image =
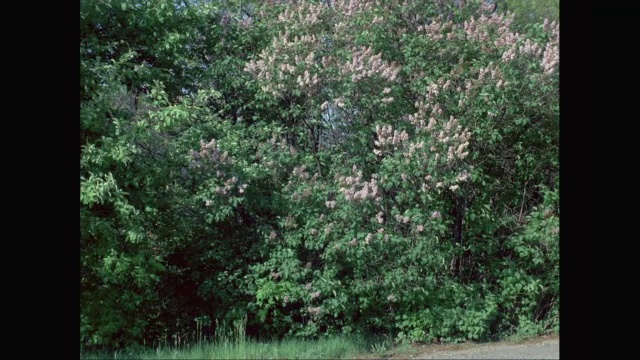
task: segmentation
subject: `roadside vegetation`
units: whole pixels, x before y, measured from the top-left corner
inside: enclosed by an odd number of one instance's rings
[[[559,23],[549,1],[434,0],[430,1],[375,0],[290,1],[202,0],[80,0],[80,253],[81,271],[80,346],[82,358],[202,358],[340,358],[368,352],[376,354],[413,343],[454,343],[559,333]]]

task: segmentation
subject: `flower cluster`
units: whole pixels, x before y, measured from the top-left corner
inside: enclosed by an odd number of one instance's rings
[[[358,170],[355,164],[352,169],[352,176],[338,176],[337,180],[342,187],[338,190],[344,194],[346,201],[362,201],[368,199],[375,199],[379,202],[378,193],[379,191],[376,178],[372,177],[371,181],[361,181],[362,177],[362,172]]]
[[[302,191],[299,191],[292,194],[292,200],[296,202],[298,202],[306,198],[310,197],[312,193],[310,188],[309,187],[305,187]]]
[[[307,26],[311,26],[318,23],[324,15],[328,16],[339,14],[343,17],[352,17],[357,14],[366,11],[370,11],[376,6],[380,5],[378,1],[360,0],[335,0],[330,2],[320,2],[316,3],[304,1],[300,2],[294,2],[290,4],[285,8],[284,12],[280,13],[277,19],[277,23],[282,23],[287,25],[296,24],[302,24]],[[381,17],[376,16],[373,20],[374,23],[382,21]]]
[[[373,55],[373,51],[370,46],[360,50],[352,50],[352,58],[350,62],[346,62],[340,65],[339,68],[342,74],[348,76],[350,75],[352,82],[357,82],[363,79],[378,75],[384,79],[391,82],[395,81],[402,67],[400,65],[393,63],[389,63],[382,60],[382,54],[380,53]]]
[[[230,193],[238,182],[238,181],[237,177],[233,176],[225,181],[223,186],[217,186],[214,190],[215,194],[220,195],[226,195]],[[237,186],[239,193],[243,194],[248,185],[246,184],[240,184],[242,185]]]
[[[302,165],[304,166],[299,167],[295,167],[293,171],[293,175],[297,177],[302,180],[305,180],[309,178],[309,174],[310,173],[306,172],[306,166]]]
[[[284,12],[280,13],[277,20],[278,23],[291,24],[301,24],[309,26],[318,23],[323,12],[329,7],[323,2],[316,4],[307,1],[294,4],[285,8]]]
[[[320,89],[334,81],[341,81],[340,73],[355,82],[376,76],[392,82],[396,80],[401,69],[400,65],[383,61],[381,53],[374,54],[371,47],[353,47],[350,53],[346,53],[343,58],[337,58],[338,54],[332,53],[333,43],[354,42],[356,33],[353,27],[353,16],[373,17],[370,22],[358,26],[358,30],[369,28],[385,18],[376,13],[379,1],[361,0],[336,0],[327,3],[304,1],[287,4],[277,18],[276,23],[282,25],[282,30],[277,37],[273,37],[271,45],[264,49],[257,58],[248,62],[244,70],[252,74],[259,82],[263,91],[277,97],[283,97],[287,94],[297,90],[312,95],[317,95]],[[393,101],[393,97],[387,96],[382,99],[383,103],[387,104]],[[330,23],[334,26],[326,27],[317,25]],[[293,33],[303,35],[293,37]]]
[[[201,139],[200,144],[200,148],[198,151],[190,150],[189,155],[191,159],[189,166],[189,168],[201,168],[207,165],[211,165],[215,166],[220,165],[232,165],[233,161],[227,152],[221,153],[221,152],[215,139],[213,139],[207,143]]]
[[[335,225],[335,223],[333,222],[329,224],[328,224],[325,229],[325,231],[324,229],[326,235],[330,234],[332,232],[333,228]]]
[[[546,24],[547,20],[545,20],[544,28],[550,30],[551,34],[549,41],[546,46],[543,55],[541,65],[543,68],[545,75],[549,75],[553,73],[555,68],[559,63],[559,24],[553,22],[549,25]]]
[[[433,21],[427,25],[422,25],[418,26],[417,31],[420,32],[424,31],[430,39],[435,40],[440,40],[445,38],[445,33],[453,29],[454,25],[452,21],[444,22],[442,14]],[[449,32],[446,36],[447,40],[452,40],[454,36],[453,32]]]
[[[387,145],[397,145],[409,139],[408,133],[404,129],[401,133],[396,130],[395,131],[391,125],[382,125],[384,126],[376,125],[376,131],[378,139],[375,141],[375,145],[379,147],[383,147]]]
[[[505,63],[511,62],[515,59],[519,49],[518,44],[525,40],[525,36],[521,34],[512,32],[510,27],[515,15],[512,13],[503,14],[493,13],[488,16],[483,14],[477,18],[473,18],[463,23],[464,35],[468,41],[484,43],[482,50],[488,53],[498,50],[502,52],[501,60]],[[527,53],[537,53],[536,45],[530,40],[528,46],[526,43],[520,47]],[[493,40],[490,34],[494,32],[498,35]]]
[[[332,104],[339,108],[343,108],[345,106],[344,101],[342,98],[337,98],[332,101]],[[329,106],[330,102],[329,101],[325,101],[321,106],[322,111],[323,110],[326,110]]]
[[[245,64],[244,70],[254,75],[261,84],[262,90],[275,96],[281,97],[288,91],[295,86],[307,92],[312,92],[318,90],[320,79],[324,76],[320,73],[321,69],[317,63],[315,54],[321,43],[315,35],[295,36],[292,40],[287,30],[283,35],[282,31],[278,37],[274,37],[270,47],[263,49],[256,60],[252,60]]]
[[[436,188],[444,187],[444,182],[453,186],[457,182],[466,180],[469,175],[464,166],[456,166],[453,174],[448,175],[440,174],[436,180],[432,175],[437,175],[440,169],[451,169],[455,163],[466,158],[469,153],[468,149],[471,132],[458,124],[458,120],[452,114],[447,121],[442,120],[443,111],[439,103],[434,104],[426,99],[415,101],[416,113],[404,116],[405,120],[414,125],[416,130],[415,141],[403,143],[403,155],[407,161],[414,160],[422,164],[430,172],[424,177],[424,181],[420,186],[422,192],[432,188],[435,183]],[[379,128],[378,132],[388,139],[391,128]],[[484,69],[480,75],[481,79],[492,71]],[[401,174],[403,181],[408,181],[408,176]],[[443,80],[439,80],[443,87],[447,82]],[[494,76],[499,76],[499,72],[493,71]],[[375,153],[379,155],[380,151],[375,149]]]
[[[374,235],[370,233],[368,233],[365,239],[365,244],[368,245],[369,245],[371,240],[372,240]]]
[[[372,151],[379,156],[399,149],[400,148],[405,148],[409,139],[408,133],[404,130],[400,132],[398,130],[394,130],[391,125],[382,125],[384,126],[377,125],[376,128],[377,139],[374,143],[377,148]],[[410,152],[415,151],[416,146],[422,146],[420,145],[413,144],[408,146],[410,147]]]
[[[222,154],[215,139],[213,139],[207,143],[201,140],[199,151],[190,150],[189,155],[191,161],[189,167],[198,169],[215,170],[215,175],[219,180],[223,182],[222,186],[215,186],[214,193],[222,196],[229,195],[236,188],[239,194],[243,194],[249,185],[245,183],[240,183],[239,179],[235,176],[227,177],[226,173],[220,166],[235,164],[233,160],[225,150]],[[212,206],[213,201],[209,199],[205,199],[205,206]]]
[[[525,43],[522,45],[520,45],[518,49],[520,54],[529,55],[540,56],[541,52],[542,54],[542,50],[540,47],[538,43],[534,42],[530,39],[526,39]]]
[[[464,87],[460,86],[455,90],[459,93],[463,93],[468,98],[474,97],[478,92],[481,89],[488,84],[494,84],[498,88],[508,85],[508,82],[504,81],[504,78],[502,72],[497,64],[490,63],[485,67],[480,67],[477,71],[477,79],[467,78],[464,82]],[[464,106],[463,97],[459,101],[459,106]],[[512,50],[508,50],[509,53]]]
[[[369,11],[373,9],[373,7],[380,5],[379,1],[361,0],[335,0],[334,5],[337,11],[338,12],[343,14],[348,17],[352,17],[357,13],[365,11]]]
[[[556,65],[559,63],[559,49],[558,44],[548,43],[545,49],[542,62],[541,64],[544,70],[544,75],[548,75],[553,73]]]
[[[403,152],[403,156],[409,158],[413,157],[415,153],[424,148],[426,143],[423,141],[421,141],[417,143],[409,143],[407,149],[409,151]]]
[[[316,316],[320,314],[321,310],[321,307],[308,307],[307,311],[312,315]]]
[[[395,218],[398,223],[408,224],[411,220],[411,218],[407,216],[400,215],[396,215]]]
[[[416,101],[417,112],[406,117],[407,120],[416,126],[417,130],[429,133],[432,141],[429,150],[436,153],[433,160],[439,159],[438,146],[444,146],[447,155],[446,160],[448,165],[457,160],[463,160],[468,154],[467,150],[471,133],[468,129],[464,129],[459,125],[456,117],[450,116],[449,120],[443,123],[439,123],[436,119],[442,112],[439,105],[435,103],[429,115],[429,104],[421,101]],[[405,156],[410,157],[419,149],[425,148],[423,142],[408,145],[409,151]],[[426,121],[426,116],[430,116],[428,124]]]
[[[466,151],[469,145],[469,140],[471,134],[469,130],[463,130],[461,126],[457,124],[457,121],[452,115],[449,121],[444,125],[443,130],[440,131],[437,136],[437,142],[448,145],[447,156],[447,163],[451,163],[457,159],[463,160],[470,152]]]
[[[285,225],[285,228],[297,228],[297,226],[298,226],[294,217],[290,215],[285,219],[284,227]]]
[[[490,29],[494,28],[498,36],[494,43],[497,47],[508,47],[514,45],[518,39],[522,38],[520,34],[515,34],[510,31],[510,27],[513,21],[515,15],[511,13],[504,14],[494,13],[488,16],[483,14],[477,18],[474,17],[463,23],[463,28],[467,39],[471,41],[486,42],[490,40],[489,35]]]
[[[498,35],[493,44],[499,48],[506,48],[501,57],[503,62],[507,63],[514,60],[518,54],[538,56],[542,53],[541,65],[545,75],[553,73],[556,65],[559,63],[559,26],[554,22],[550,24],[546,19],[543,27],[545,31],[551,32],[550,38],[545,48],[543,54],[540,45],[530,39],[525,39],[524,35],[511,32],[509,28],[513,20],[514,14],[512,13],[506,15],[494,13],[488,17],[482,15],[476,23],[473,18],[470,22],[465,22],[465,31],[470,40],[481,41],[485,42],[489,41],[487,29],[491,26],[495,27]]]

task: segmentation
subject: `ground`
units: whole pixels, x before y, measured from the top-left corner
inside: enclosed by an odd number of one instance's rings
[[[518,341],[506,341],[494,343],[477,344],[471,343],[452,345],[417,345],[408,350],[392,354],[388,359],[559,359],[559,335],[552,335],[539,337]]]

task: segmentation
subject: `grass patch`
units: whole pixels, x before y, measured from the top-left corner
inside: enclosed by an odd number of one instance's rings
[[[231,330],[224,326],[220,327],[214,339],[207,341],[200,341],[194,344],[185,344],[181,346],[164,345],[156,348],[137,351],[120,350],[115,352],[81,351],[81,359],[91,360],[104,359],[331,359],[354,358],[378,358],[384,356],[389,356],[394,349],[393,342],[390,337],[367,338],[357,335],[326,336],[316,340],[288,339],[279,341],[261,342],[245,337],[245,322],[236,322]]]
[[[353,358],[369,353],[373,355],[384,355],[392,348],[383,341],[374,341],[361,338],[357,336],[335,336],[312,340],[287,339],[281,341],[263,342],[258,342],[251,339],[245,339],[241,341],[219,341],[203,342],[193,345],[187,345],[180,348],[172,347],[160,347],[156,349],[150,349],[139,352],[119,351],[110,353],[104,352],[89,352],[81,353],[81,359],[181,359],[316,359],[330,359]]]

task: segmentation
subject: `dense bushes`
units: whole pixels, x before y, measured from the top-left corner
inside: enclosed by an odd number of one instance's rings
[[[558,25],[547,21],[513,29],[513,16],[478,1],[302,1],[289,4],[230,4],[224,9],[207,2],[133,1],[121,5],[89,0],[82,2],[81,69],[81,264],[81,341],[84,346],[115,346],[193,336],[194,331],[214,332],[216,320],[229,322],[247,317],[249,333],[256,336],[315,336],[326,333],[385,333],[412,341],[451,341],[486,338],[515,331],[534,333],[559,330]]]

